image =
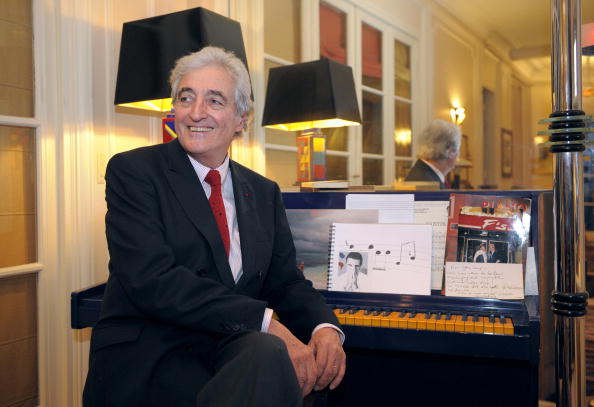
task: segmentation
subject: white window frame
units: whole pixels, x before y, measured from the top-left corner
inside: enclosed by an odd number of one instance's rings
[[[355,1],[343,0],[301,0],[301,58],[303,62],[319,59],[319,4],[323,2],[346,14],[347,64],[352,67],[359,107],[362,115],[362,91],[366,91],[382,95],[382,114],[383,150],[382,154],[362,153],[362,126],[348,127],[347,151],[328,150],[327,155],[348,157],[348,168],[349,180],[352,185],[363,184],[363,158],[375,158],[383,160],[383,184],[390,184],[395,176],[395,164],[397,160],[407,160],[414,161],[415,151],[414,137],[418,132],[422,111],[419,99],[423,74],[420,70],[419,57],[419,41],[415,36],[404,31],[393,24],[361,8]],[[268,60],[285,65],[293,63],[264,53],[264,29],[255,38],[260,45],[255,45],[255,56],[260,55],[255,65],[254,93],[259,105],[256,110],[254,128],[254,142],[252,166],[258,172],[265,173],[266,150],[290,151],[296,153],[296,147],[265,142],[265,129],[260,125],[265,101],[264,61]],[[361,23],[370,25],[382,32],[382,91],[363,86],[361,74]],[[394,137],[394,108],[396,99],[412,104],[412,152],[410,157],[395,157]],[[402,98],[394,95],[394,40],[398,40],[410,47],[411,67],[411,99]],[[254,22],[256,26],[264,27],[263,9],[264,0],[257,0],[255,10],[260,10]]]
[[[396,161],[410,161],[412,165],[415,159],[415,137],[421,129],[419,125],[420,119],[420,82],[421,70],[420,70],[418,41],[413,37],[394,27],[392,30],[391,48],[391,52],[394,53],[394,41],[397,40],[405,45],[409,46],[411,65],[410,69],[412,77],[411,82],[411,95],[410,99],[397,96],[392,93],[394,106],[396,101],[402,101],[411,105],[411,125],[412,129],[411,148],[411,156],[398,156],[394,153],[392,162],[392,166],[394,173],[394,177],[396,176],[395,171]],[[395,124],[394,108],[393,106],[392,116]],[[394,131],[394,125],[391,130]],[[392,53],[392,61],[394,60]]]

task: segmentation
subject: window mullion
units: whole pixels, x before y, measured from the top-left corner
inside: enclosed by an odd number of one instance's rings
[[[383,80],[385,96],[383,109],[384,115],[383,119],[384,151],[385,160],[384,163],[384,184],[391,184],[395,177],[395,159],[394,131],[395,127],[395,105],[393,96],[395,84],[394,77],[395,66],[394,63],[394,39],[392,34],[392,30],[388,27],[382,27],[382,31],[384,39],[382,50],[384,58],[383,62],[384,74]]]

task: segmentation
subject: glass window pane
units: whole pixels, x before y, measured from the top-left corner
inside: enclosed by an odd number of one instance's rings
[[[265,0],[264,5],[264,49],[265,53],[296,63],[301,61],[301,9],[299,0]]]
[[[275,144],[279,145],[292,146],[292,147],[296,146],[296,140],[297,132],[291,132],[275,129],[265,128],[265,138],[267,144]]]
[[[411,104],[405,102],[395,101],[395,127],[394,131],[395,151],[396,156],[401,156],[410,157],[412,153],[412,113]]]
[[[363,161],[363,185],[383,185],[383,160],[379,159],[374,159],[365,158]]]
[[[347,63],[346,25],[346,14],[324,3],[320,3],[320,56],[345,64]]]
[[[327,153],[326,159],[326,163],[327,167],[326,172],[326,178],[329,180],[348,180],[348,157],[329,155]]]
[[[401,97],[411,99],[411,78],[410,47],[402,42],[395,40],[394,44],[395,72],[394,70],[395,85],[394,94]]]
[[[369,153],[382,154],[383,150],[382,123],[382,97],[368,92],[363,92],[363,145],[363,153]]]
[[[280,187],[292,186],[297,184],[297,162],[296,153],[280,150],[266,149],[266,176],[279,184]]]
[[[326,146],[327,150],[347,151],[348,145],[348,131],[347,127],[340,127],[338,128],[327,128],[321,129],[322,133],[326,136]]]
[[[20,127],[0,126],[0,175],[0,190],[2,194],[0,201],[0,245],[2,249],[0,259],[0,267],[12,266],[34,262],[37,258],[36,213],[36,202],[35,133],[34,129]]]
[[[396,160],[395,163],[395,179],[398,181],[404,181],[411,167],[412,167],[413,161],[407,160]]]
[[[29,117],[34,117],[34,91],[33,68],[33,45],[32,22],[31,1],[7,1],[0,1],[0,51],[0,99],[0,114],[5,115]]]
[[[369,86],[378,89],[382,89],[382,33],[378,30],[364,23],[363,22],[362,27],[362,77],[363,85]]]

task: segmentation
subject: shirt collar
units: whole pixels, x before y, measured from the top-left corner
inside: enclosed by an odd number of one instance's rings
[[[433,165],[427,161],[422,159],[422,161],[426,164],[437,174],[440,179],[442,183],[445,183],[445,175],[437,168]]]
[[[204,180],[211,168],[205,166],[200,163],[188,154],[188,156],[193,167],[201,182],[202,183],[206,182]],[[229,170],[229,157],[228,154],[222,164],[218,167],[213,169],[218,170],[221,177],[221,184],[224,184]]]

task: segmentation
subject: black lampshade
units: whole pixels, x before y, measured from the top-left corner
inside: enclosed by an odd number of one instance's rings
[[[334,127],[339,127],[347,125],[357,125],[361,122],[353,78],[352,69],[348,66],[322,57],[320,60],[273,68],[270,69],[262,125],[291,131],[311,128]]]
[[[154,101],[144,105],[148,107],[130,106],[165,111],[169,109],[170,100],[161,107],[161,99],[170,99],[169,76],[176,60],[181,57],[209,45],[223,48],[232,52],[248,66],[243,41],[240,23],[200,7],[192,9],[124,23],[123,27],[114,104],[127,106],[131,103],[146,101]]]

